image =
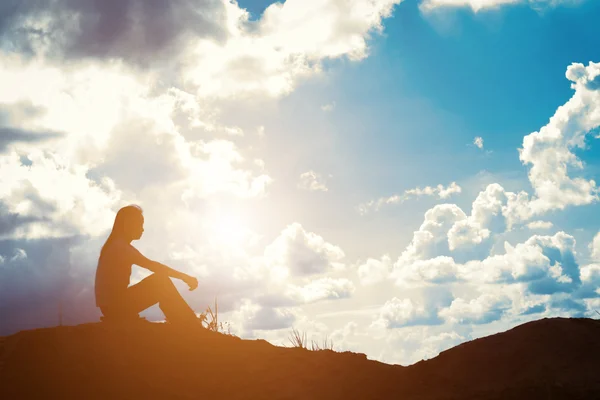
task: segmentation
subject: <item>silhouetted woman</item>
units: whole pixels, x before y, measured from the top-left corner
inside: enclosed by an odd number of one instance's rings
[[[160,263],[147,258],[131,245],[131,241],[142,237],[144,220],[142,210],[138,206],[132,205],[122,208],[117,212],[112,230],[101,251],[97,267],[95,285],[96,304],[101,310],[106,319],[134,320],[138,318],[138,313],[153,305],[158,303],[168,321],[175,324],[195,324],[200,325],[200,320],[181,296],[169,277],[181,279],[193,290],[197,288],[198,282],[196,278],[168,267]],[[136,284],[129,287],[131,271],[133,263],[154,273]]]

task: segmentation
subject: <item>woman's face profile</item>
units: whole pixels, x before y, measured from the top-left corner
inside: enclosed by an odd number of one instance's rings
[[[132,240],[136,240],[140,239],[144,231],[143,224],[144,226],[144,220],[143,216],[138,217],[140,218],[132,218],[130,221],[128,228],[129,234]]]

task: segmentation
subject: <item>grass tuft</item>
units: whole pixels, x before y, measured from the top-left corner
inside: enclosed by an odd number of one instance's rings
[[[201,320],[204,327],[209,330],[227,335],[234,336],[231,332],[231,326],[229,322],[225,322],[219,321],[218,310],[218,302],[215,296],[214,308],[214,312],[209,304],[205,312],[201,313],[199,317]]]
[[[306,349],[307,347],[307,343],[306,332],[301,333],[301,332],[294,328],[292,328],[292,332],[288,338],[293,348],[294,347]]]
[[[292,347],[305,349],[313,351],[328,350],[333,350],[334,348],[333,341],[326,336],[321,344],[317,341],[311,339],[310,346],[308,341],[306,332],[301,332],[295,328],[292,328],[292,331],[288,338],[290,342]]]

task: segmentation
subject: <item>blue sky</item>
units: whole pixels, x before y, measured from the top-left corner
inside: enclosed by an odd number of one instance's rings
[[[592,316],[600,306],[600,246],[597,187],[600,171],[595,133],[600,125],[599,63],[600,5],[594,0],[548,2],[488,0],[358,0],[349,5],[336,0],[271,2],[213,0],[192,11],[186,2],[173,2],[168,11],[147,3],[142,18],[131,0],[112,5],[62,2],[48,14],[52,23],[39,28],[42,9],[0,7],[0,179],[0,306],[0,335],[56,323],[56,303],[63,299],[67,324],[95,321],[100,315],[93,302],[93,279],[98,253],[118,208],[130,203],[140,204],[147,220],[143,239],[133,244],[147,256],[199,277],[199,291],[183,294],[198,313],[218,295],[224,315],[237,335],[284,344],[293,326],[319,339],[329,335],[341,350],[359,351],[384,362],[409,364],[470,339],[507,329],[528,320],[557,316]],[[63,22],[64,15],[89,23],[84,30]],[[154,321],[163,317],[155,306],[143,314]],[[132,284],[148,275],[135,269]]]

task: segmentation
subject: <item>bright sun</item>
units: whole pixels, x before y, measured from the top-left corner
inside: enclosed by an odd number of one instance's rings
[[[214,239],[220,243],[234,245],[242,244],[248,237],[250,232],[244,225],[239,217],[231,215],[222,215],[216,217],[211,225],[211,229]]]

